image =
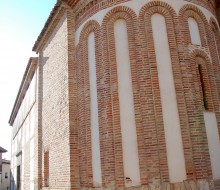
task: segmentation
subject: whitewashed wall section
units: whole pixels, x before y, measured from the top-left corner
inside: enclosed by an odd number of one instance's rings
[[[171,57],[168,39],[166,24],[164,16],[158,14],[154,14],[151,18],[153,34],[154,44],[156,56],[157,65],[159,82],[160,91],[162,107],[164,125],[165,133],[165,137],[167,152],[168,163],[169,173],[170,180],[172,183],[179,182],[186,180],[185,159],[184,160],[183,146],[181,133],[180,126],[179,115],[177,106],[176,93],[174,83],[172,67]]]
[[[97,93],[96,68],[95,47],[95,37],[93,31],[88,37],[88,55],[89,69],[90,89],[90,96],[91,102],[90,100],[91,122],[91,132],[92,140],[91,138],[92,146],[92,159],[93,177],[94,185],[99,187],[102,183],[101,163],[100,152],[99,128],[98,113],[98,104]]]
[[[119,19],[114,24],[115,45],[116,53],[117,70],[118,78],[119,103],[120,107],[120,117],[122,137],[123,160],[124,168],[124,176],[131,179],[132,183],[127,185],[127,183],[124,185],[131,186],[135,186],[140,184],[140,174],[138,152],[137,137],[135,120],[134,105],[133,94],[131,73],[130,66],[130,61],[128,41],[128,37],[127,28],[125,20]]]

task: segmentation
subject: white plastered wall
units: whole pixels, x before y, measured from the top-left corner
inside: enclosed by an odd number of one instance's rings
[[[165,133],[165,137],[167,152],[168,165],[170,181],[173,183],[181,182],[186,179],[185,161],[184,157],[183,148],[182,138],[181,134],[179,116],[177,105],[176,95],[173,77],[172,66],[167,30],[164,16],[158,14],[154,14],[151,18],[154,42],[156,57],[158,73],[160,91],[162,107],[164,125]]]
[[[191,43],[194,45],[200,45],[201,47],[201,42],[199,30],[198,25],[195,19],[190,17],[189,16],[188,20],[190,35],[191,39]]]
[[[118,80],[119,106],[120,104],[120,117],[122,137],[123,160],[124,170],[124,174],[125,178],[130,179],[129,181],[125,181],[125,186],[130,187],[128,186],[133,186],[140,185],[140,174],[138,152],[137,137],[135,120],[134,105],[132,83],[130,65],[130,59],[129,52],[128,39],[127,28],[125,20],[119,19],[114,24],[115,43],[116,55],[117,68]]]
[[[91,126],[91,132],[92,140],[91,138],[92,146],[92,159],[93,177],[93,181],[95,186],[97,187],[101,186],[102,182],[101,164],[100,151],[99,127],[98,114],[98,106],[97,91],[96,70],[95,48],[95,37],[93,31],[88,37],[88,55],[89,69],[90,89],[90,94],[91,102],[90,100]]]
[[[210,157],[211,161],[211,165],[213,177],[214,180],[219,180],[220,178],[220,144],[219,133],[217,124],[216,117],[215,113],[209,112],[204,112],[204,117],[206,130],[208,143]]]
[[[130,8],[139,16],[140,11],[143,6],[147,3],[152,1],[154,0],[132,0],[124,3],[120,3],[114,6],[101,10],[97,13],[93,15],[80,25],[75,34],[75,40],[76,46],[79,42],[79,40],[80,34],[84,26],[88,21],[93,20],[97,21],[101,26],[103,19],[108,12],[114,8],[118,6],[125,6]],[[176,144],[175,143],[174,139],[170,140],[170,144],[175,144],[173,145],[178,147],[176,148],[181,151],[179,155],[181,159],[176,162],[176,160],[171,161],[174,153],[174,151],[168,155],[170,164],[173,161],[174,165],[178,165],[178,168],[182,168],[178,175],[175,174],[178,173],[178,170],[174,169],[176,167],[168,167],[171,172],[171,177],[173,182],[178,182],[182,180],[186,179],[185,170],[185,163],[183,154],[182,149],[182,142],[180,142]],[[167,3],[175,10],[177,15],[179,11],[185,4],[192,4],[183,0],[160,0]],[[196,6],[202,11],[208,21],[209,21],[210,17],[216,18],[215,17],[215,16],[207,10],[201,6],[195,5]],[[174,134],[179,134],[179,137],[177,135],[176,138],[181,138],[181,133],[180,133],[178,117],[178,111],[176,107],[175,109],[174,106],[174,110],[176,109],[176,114],[175,118],[177,118],[176,125],[176,130],[177,130]],[[166,139],[169,139],[169,132],[167,132],[166,135]],[[173,88],[173,93],[175,97],[175,89]],[[182,163],[179,166],[178,162]],[[161,59],[163,59],[161,55]],[[171,148],[170,151],[172,152]],[[173,103],[176,104],[176,102]],[[171,131],[170,134],[171,136]]]

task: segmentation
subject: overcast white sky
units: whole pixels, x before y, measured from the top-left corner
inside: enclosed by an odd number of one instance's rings
[[[30,56],[37,56],[32,52],[32,48],[52,9],[56,2],[56,0],[0,0],[0,146],[8,150],[9,153],[3,154],[3,158],[10,159],[11,139],[11,133],[12,127],[9,126],[8,122],[23,75]]]

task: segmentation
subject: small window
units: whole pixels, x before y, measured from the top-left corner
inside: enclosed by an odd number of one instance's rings
[[[8,178],[8,173],[6,171],[5,175],[5,179]]]
[[[198,64],[198,70],[199,76],[201,87],[203,99],[203,103],[205,110],[208,110],[208,106],[206,94],[205,87],[204,78],[203,80],[202,65],[200,64]]]

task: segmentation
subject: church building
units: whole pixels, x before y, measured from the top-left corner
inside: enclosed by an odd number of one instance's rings
[[[121,190],[125,189],[148,190],[220,190],[220,30],[219,26],[220,18],[220,0],[58,0],[34,45],[33,50],[39,56],[30,58],[8,123],[12,126],[11,189],[16,190],[76,190],[80,189]]]

